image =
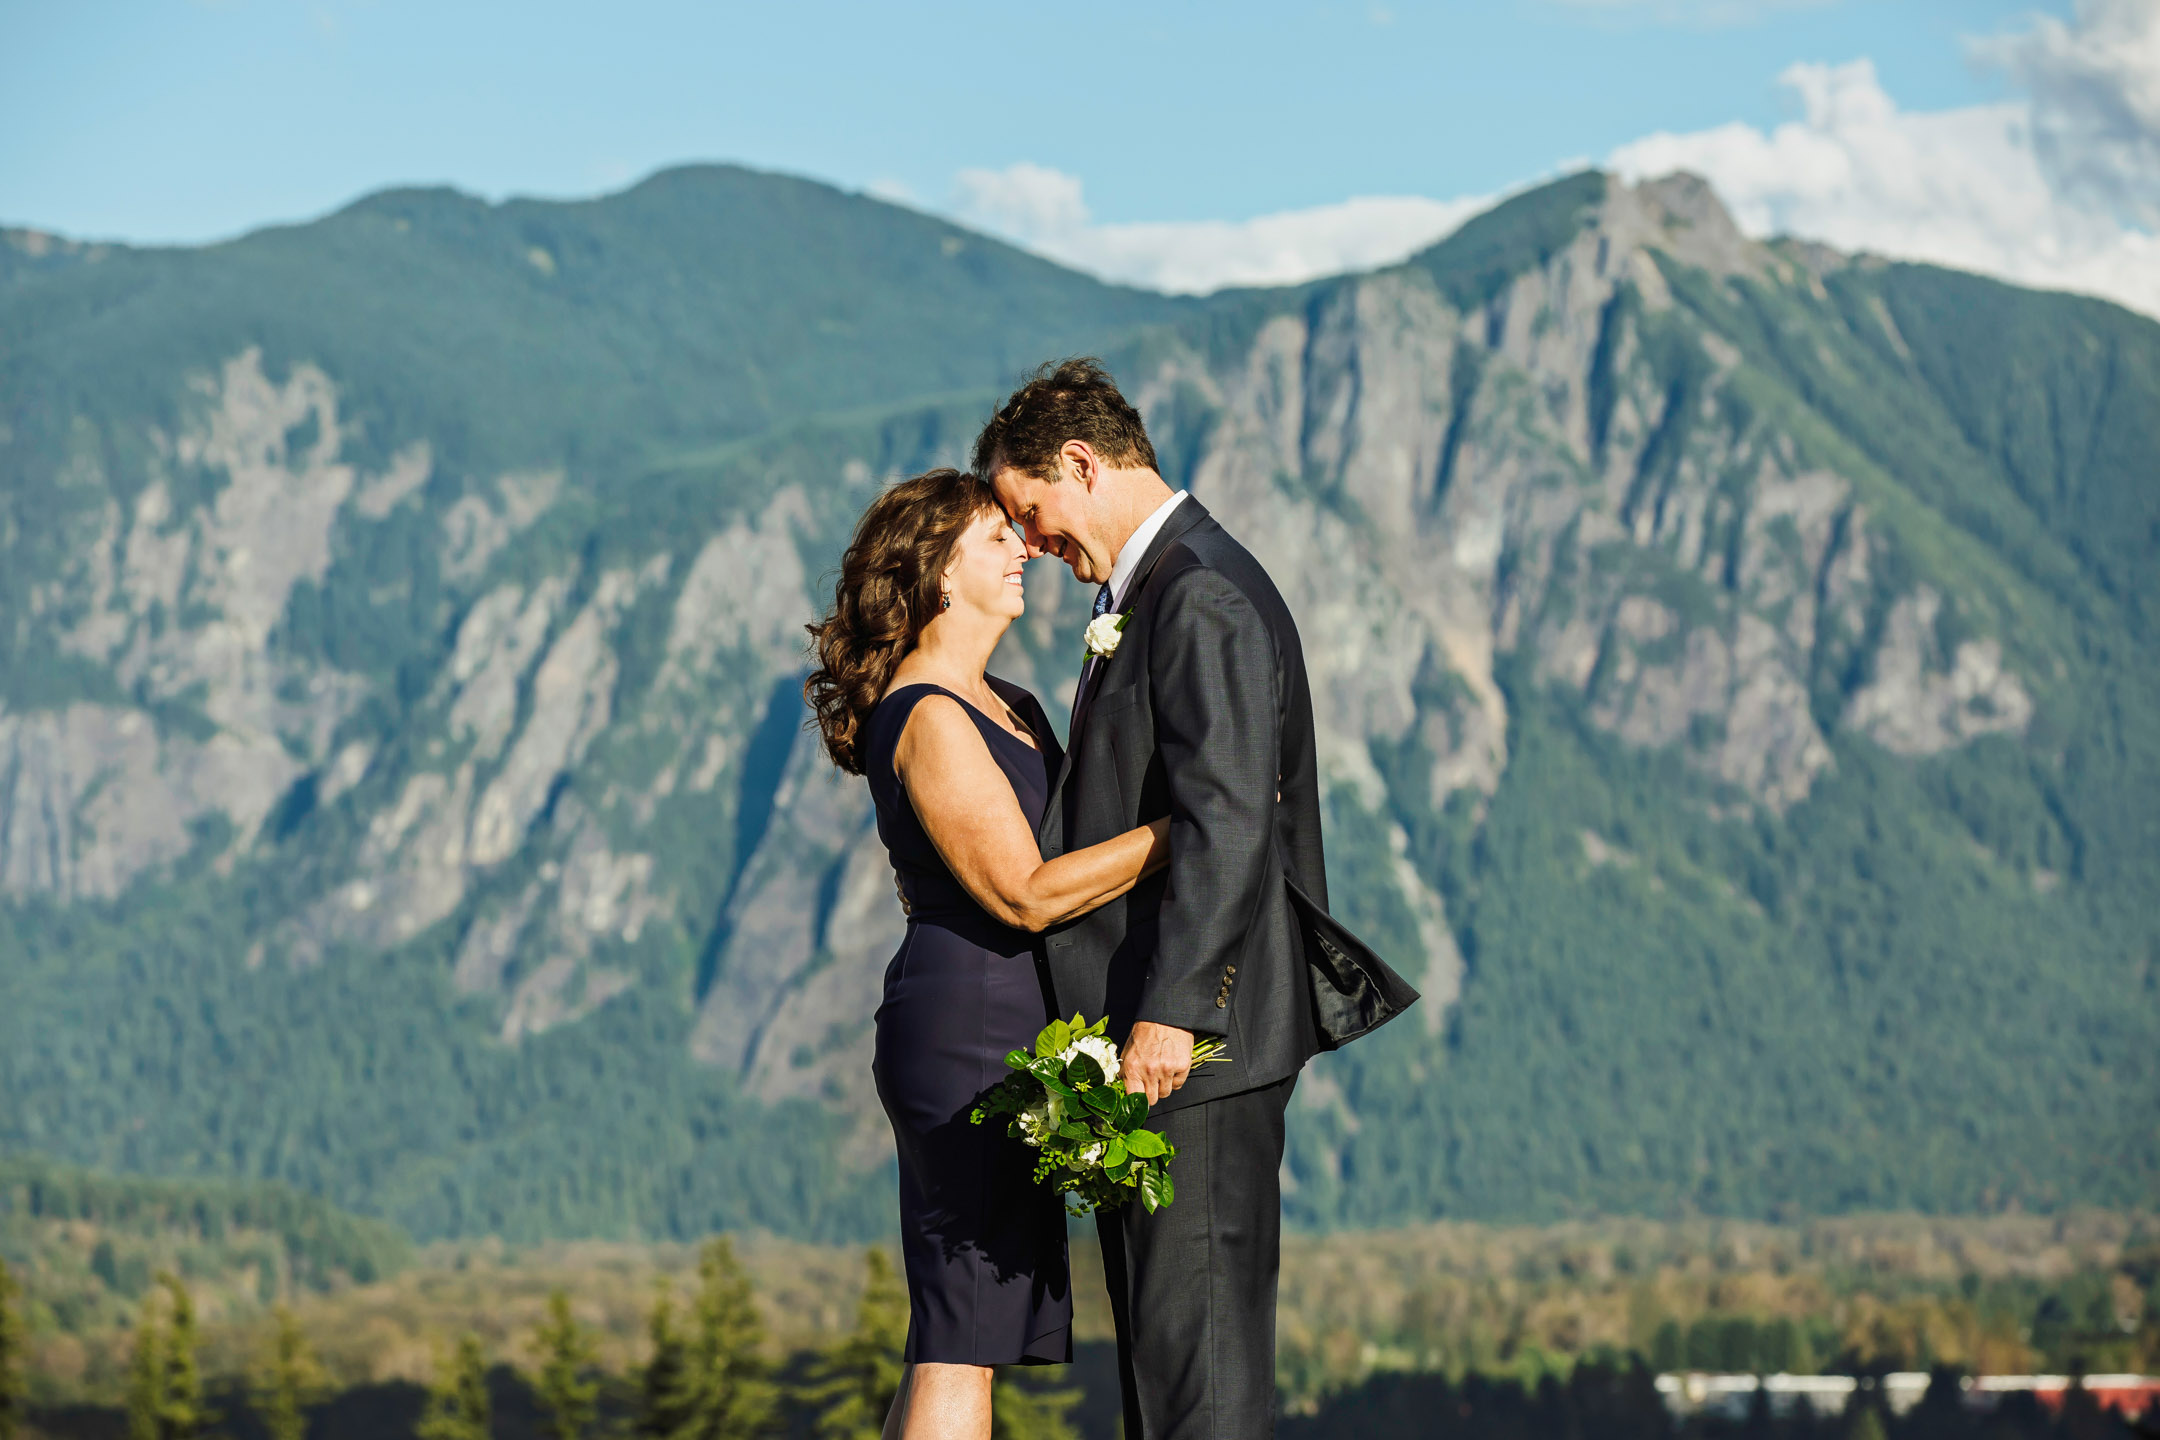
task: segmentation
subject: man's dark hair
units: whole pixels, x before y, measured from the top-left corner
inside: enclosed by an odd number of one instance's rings
[[[1100,361],[1092,357],[1078,357],[1039,367],[984,426],[973,449],[972,470],[988,479],[998,467],[1011,468],[1038,479],[1055,479],[1055,456],[1067,441],[1080,440],[1092,447],[1106,464],[1121,468],[1159,468],[1140,413],[1125,399]]]

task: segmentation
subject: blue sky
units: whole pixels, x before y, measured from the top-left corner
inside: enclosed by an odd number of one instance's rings
[[[390,183],[442,181],[490,195],[595,193],[682,159],[725,159],[819,176],[858,188],[881,182],[940,205],[960,169],[1032,162],[1081,177],[1098,220],[1235,219],[1370,194],[1490,194],[1648,132],[1781,119],[1792,107],[1775,78],[1791,62],[1873,58],[1886,88],[1909,108],[1940,109],[2001,96],[2004,76],[1968,58],[1961,37],[1999,30],[2035,7],[1996,0],[1865,0],[1804,4],[1530,0],[1443,4],[1107,3],[1086,8],[982,4],[413,3],[408,0],[130,0],[77,4],[4,0],[0,56],[0,217],[86,237],[193,241],[316,214]]]
[[[1688,167],[1709,177],[1751,233],[1780,231],[2110,296],[2160,315],[2160,0],[1490,0],[1416,4],[1104,0],[1087,8],[978,3],[898,5],[819,0],[743,5],[666,0],[478,5],[447,0],[0,0],[0,220],[92,238],[191,243],[318,215],[391,184],[448,183],[484,195],[592,196],[683,160],[728,160],[808,175],[944,213],[1096,274],[1177,291],[1292,280],[1400,259],[1507,191],[1589,161],[1632,176]]]

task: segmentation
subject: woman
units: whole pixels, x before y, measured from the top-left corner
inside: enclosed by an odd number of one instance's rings
[[[906,939],[886,970],[873,1072],[898,1145],[903,1249],[910,1301],[906,1376],[884,1431],[889,1440],[989,1439],[994,1365],[1069,1362],[1071,1303],[1061,1198],[1031,1182],[1031,1152],[996,1126],[969,1123],[974,1099],[1006,1074],[1005,1053],[1030,1046],[1051,1010],[1033,932],[1114,899],[1166,862],[1165,821],[1045,863],[1034,840],[1062,756],[1039,702],[1024,689],[984,673],[997,642],[1023,610],[1025,549],[981,479],[940,469],[887,488],[865,511],[843,560],[831,613],[811,629],[821,664],[804,686],[834,764],[867,777],[909,917]]]

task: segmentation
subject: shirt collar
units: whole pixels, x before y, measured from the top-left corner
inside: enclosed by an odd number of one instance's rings
[[[1139,525],[1121,549],[1108,581],[1112,600],[1112,613],[1121,608],[1134,573],[1154,539],[1173,511],[1188,495],[1188,491],[1180,489],[1166,500],[1146,519]]]

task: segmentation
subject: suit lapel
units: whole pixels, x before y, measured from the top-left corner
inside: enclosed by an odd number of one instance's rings
[[[1153,538],[1136,569],[1136,577],[1117,615],[1129,616],[1147,592],[1159,562],[1173,544],[1202,521],[1211,517],[1197,498],[1188,495],[1169,516]],[[1084,671],[1069,728],[1063,763],[1055,780],[1045,812],[1045,828],[1050,816],[1059,813],[1060,798],[1074,765],[1083,728],[1094,699],[1115,660],[1115,655]]]

